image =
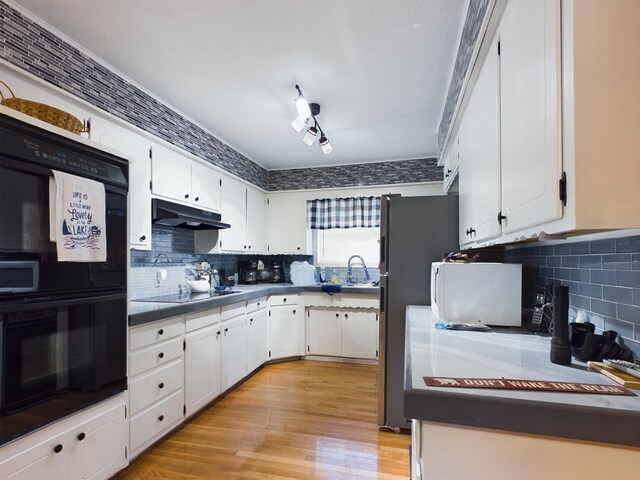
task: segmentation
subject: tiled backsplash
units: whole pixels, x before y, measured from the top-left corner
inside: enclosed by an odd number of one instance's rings
[[[595,324],[599,330],[615,330],[635,353],[640,356],[640,235],[587,241],[579,241],[549,245],[533,244],[506,250],[506,262],[523,264],[523,307],[532,307],[536,292],[553,282],[558,282],[569,287],[570,297],[570,316],[575,316],[578,310],[585,310],[589,321]]]
[[[242,261],[262,259],[266,266],[275,261],[284,262],[287,267],[294,261],[307,261],[312,262],[312,256],[304,255],[207,254],[194,254],[194,231],[164,226],[154,225],[152,229],[152,251],[142,251],[132,250],[130,259],[131,265],[129,283],[130,299],[153,297],[170,293],[177,293],[185,281],[185,268],[191,268],[197,263],[205,261],[217,269],[224,270],[227,277],[239,272],[238,263]],[[158,284],[156,280],[159,269],[167,270],[167,279]],[[289,270],[285,268],[285,280],[289,281]]]

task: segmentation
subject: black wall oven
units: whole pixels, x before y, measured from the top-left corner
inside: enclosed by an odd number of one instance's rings
[[[126,389],[126,349],[127,319],[126,302],[128,165],[125,160],[5,116],[0,117],[0,445],[63,417],[101,401]],[[49,240],[49,182],[53,169],[102,182],[105,187],[105,228],[107,255],[106,262],[58,262],[55,244]]]

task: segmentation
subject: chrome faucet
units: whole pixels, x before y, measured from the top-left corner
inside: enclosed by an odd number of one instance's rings
[[[369,283],[370,279],[370,276],[364,260],[360,255],[353,255],[348,259],[347,270],[347,284],[353,284],[354,282],[352,266],[352,260],[355,258],[359,259],[364,271],[364,283]]]

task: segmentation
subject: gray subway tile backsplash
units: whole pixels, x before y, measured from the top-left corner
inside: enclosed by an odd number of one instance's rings
[[[588,319],[600,329],[611,329],[617,331],[623,342],[635,352],[636,356],[640,355],[640,235],[589,241],[574,239],[573,243],[548,245],[524,246],[511,248],[505,252],[505,262],[523,263],[523,306],[531,308],[537,291],[554,281],[569,286],[570,296],[570,308],[573,315],[577,314],[577,310],[584,310],[587,314]],[[527,259],[534,258],[539,255],[544,267],[529,266]]]

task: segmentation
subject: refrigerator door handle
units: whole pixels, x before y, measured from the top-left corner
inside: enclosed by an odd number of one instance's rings
[[[379,313],[383,315],[386,311],[386,295],[387,281],[389,277],[389,273],[385,273],[380,275],[380,281],[379,285],[380,289],[380,294],[379,299],[380,297]]]
[[[433,296],[433,301],[437,306],[438,302],[438,298],[439,274],[439,267],[437,267],[435,273],[434,277],[434,281],[432,287],[434,289]]]

